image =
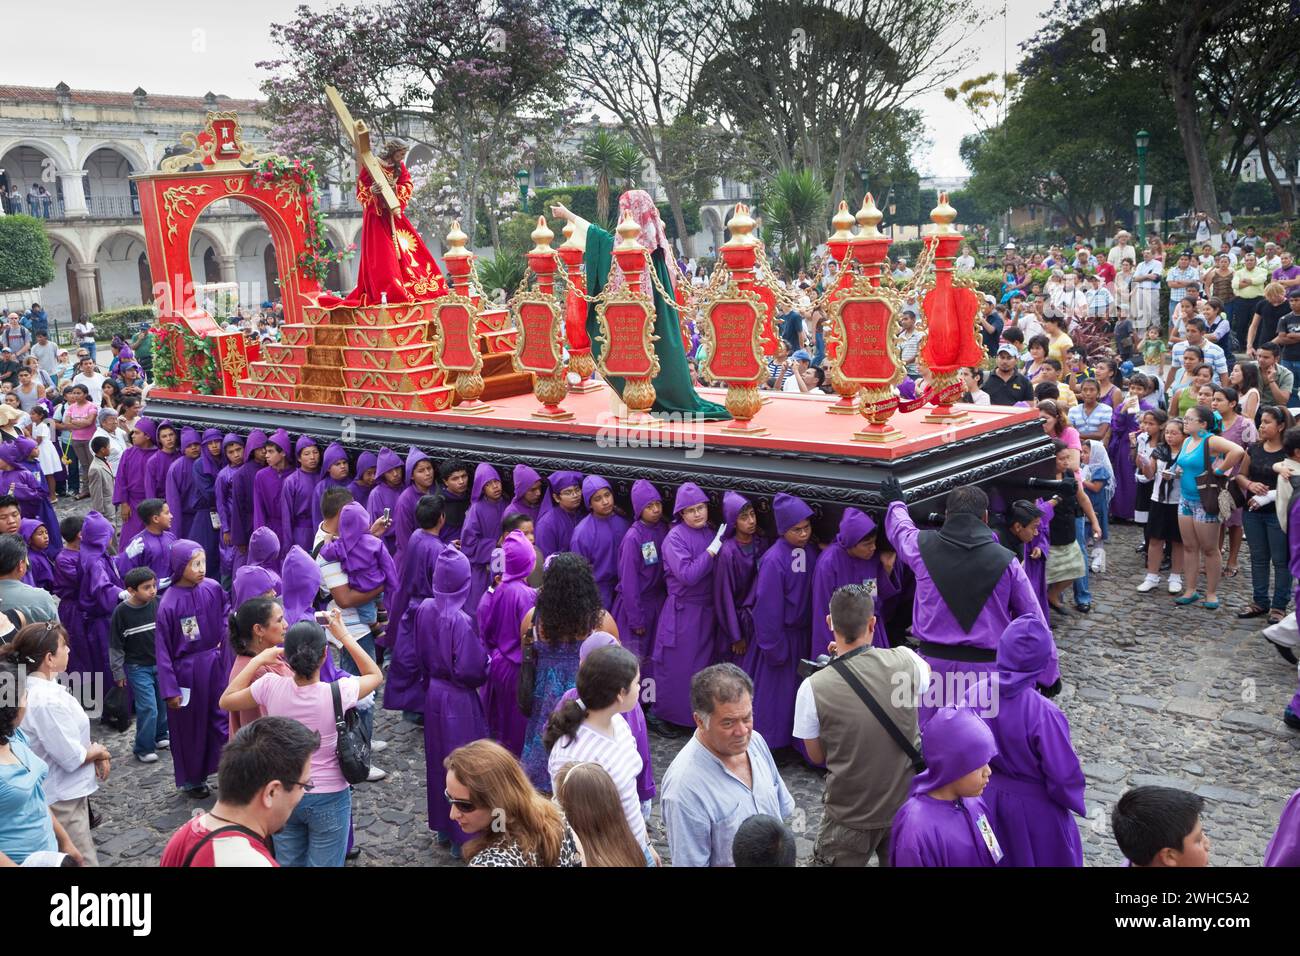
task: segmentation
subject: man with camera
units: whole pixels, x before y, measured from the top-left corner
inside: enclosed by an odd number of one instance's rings
[[[817,668],[799,687],[795,703],[794,736],[803,740],[810,760],[827,765],[822,822],[813,857],[822,866],[865,867],[874,852],[881,866],[888,866],[890,828],[895,813],[906,800],[914,774],[922,768],[917,708],[920,695],[930,681],[930,667],[907,647],[883,649],[872,647],[875,620],[873,595],[867,585],[857,584],[842,586],[832,596],[827,620],[836,638],[829,648],[834,657]]]

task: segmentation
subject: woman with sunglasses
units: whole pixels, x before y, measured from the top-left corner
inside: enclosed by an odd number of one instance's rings
[[[450,808],[451,819],[471,838],[462,851],[470,866],[517,867],[577,867],[582,865],[581,847],[556,803],[534,790],[512,753],[491,740],[479,740],[455,750],[443,761],[446,772],[444,796]]]
[[[311,775],[306,794],[294,810],[276,840],[276,858],[284,866],[343,867],[351,819],[351,791],[337,760],[337,734],[330,683],[321,681],[321,668],[328,654],[325,630],[313,621],[300,621],[288,629],[282,645],[269,647],[257,654],[231,682],[219,701],[221,709],[233,712],[258,708],[265,715],[293,718],[320,735],[321,744],[311,757]],[[382,672],[345,627],[337,607],[329,613],[329,632],[351,657],[361,676],[344,676],[337,681],[344,713],[377,689],[383,682]],[[292,677],[269,672],[258,678],[258,672],[275,664],[282,656],[292,670]]]

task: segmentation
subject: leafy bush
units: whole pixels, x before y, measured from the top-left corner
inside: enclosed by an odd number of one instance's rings
[[[41,220],[25,215],[11,215],[0,218],[0,291],[39,289],[53,281],[55,272],[50,243]]]
[[[477,270],[480,282],[489,300],[496,302],[500,300],[496,290],[502,290],[506,299],[513,295],[524,275],[526,268],[526,261],[522,252],[504,250],[492,258],[477,260]]]
[[[92,315],[91,319],[96,329],[97,338],[110,339],[116,334],[129,339],[136,331],[141,323],[153,323],[157,317],[157,311],[153,305],[140,305],[107,310]]]

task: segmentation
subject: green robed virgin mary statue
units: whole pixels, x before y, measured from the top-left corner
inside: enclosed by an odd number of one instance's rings
[[[700,398],[693,388],[681,336],[678,311],[675,302],[666,301],[650,278],[649,269],[653,268],[658,279],[658,286],[669,292],[676,292],[668,268],[673,254],[658,210],[649,194],[643,190],[631,190],[621,195],[618,206],[620,220],[629,214],[642,227],[637,242],[650,253],[641,288],[653,294],[655,313],[654,333],[659,339],[653,344],[660,363],[660,374],[653,380],[656,396],[652,412],[695,416],[708,420],[729,420],[730,416],[724,407]],[[609,277],[615,236],[608,231],[588,222],[562,206],[552,206],[552,216],[574,223],[572,241],[584,249],[584,262],[588,294],[594,297],[603,290]],[[600,356],[601,344],[598,340],[597,305],[588,302],[587,331],[594,357]],[[608,384],[621,396],[623,379],[610,377]]]

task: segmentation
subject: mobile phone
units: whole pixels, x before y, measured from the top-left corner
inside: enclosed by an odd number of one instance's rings
[[[323,626],[329,626],[331,616],[329,611],[316,611],[314,614],[314,618],[317,623]]]
[[[382,517],[385,523],[391,523],[391,508],[386,507],[383,512]]]

